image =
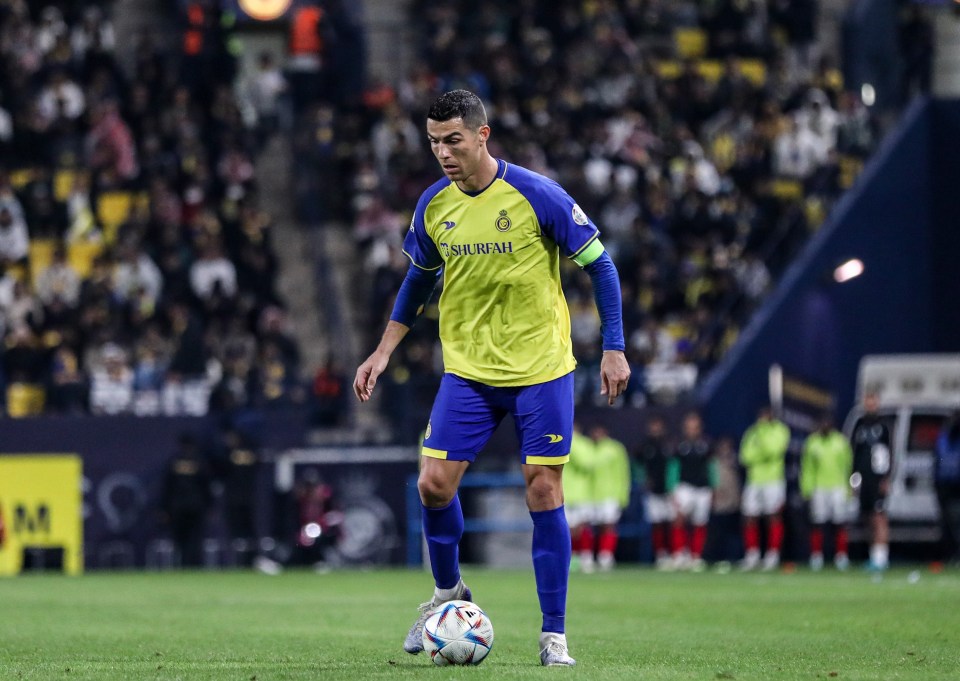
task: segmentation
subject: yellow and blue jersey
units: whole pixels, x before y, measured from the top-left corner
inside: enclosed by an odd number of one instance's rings
[[[427,271],[443,268],[444,284],[440,300],[440,335],[446,372],[488,385],[502,387],[524,386],[547,382],[571,372],[575,366],[570,335],[570,317],[560,282],[560,254],[585,267],[603,253],[596,227],[558,183],[531,171],[498,159],[498,172],[493,182],[480,192],[467,193],[445,177],[426,190],[419,200],[403,249],[414,265]]]

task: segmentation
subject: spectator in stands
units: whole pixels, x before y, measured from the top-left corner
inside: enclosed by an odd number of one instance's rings
[[[193,264],[190,269],[190,283],[193,293],[201,300],[208,300],[216,293],[231,299],[237,293],[237,276],[236,267],[225,255],[220,244],[216,239],[208,237],[207,242],[201,246],[200,256]]]
[[[22,215],[22,211],[18,214],[19,203],[3,202],[0,206],[0,265],[5,269],[12,265],[21,264],[25,265],[27,261],[29,242],[27,227]],[[1,196],[0,201],[4,201]]]
[[[206,379],[208,350],[204,342],[201,321],[193,311],[183,302],[175,301],[169,305],[167,313],[170,330],[174,345],[174,350],[166,374],[162,396],[164,413],[171,415],[183,414],[202,415],[206,413],[209,390]]]
[[[286,128],[287,124],[281,120],[283,112],[280,98],[288,91],[287,81],[277,64],[273,54],[267,51],[259,53],[257,64],[257,70],[251,77],[247,87],[247,96],[257,118],[257,128],[261,146],[273,133],[282,128]]]
[[[311,398],[313,414],[311,420],[314,425],[328,427],[343,425],[347,411],[348,385],[348,379],[332,352],[329,353],[325,362],[316,372],[313,378]]]
[[[120,260],[114,271],[112,290],[120,301],[131,301],[135,299],[142,293],[150,305],[154,305],[160,300],[163,284],[163,276],[153,260],[133,242],[121,244],[119,248]]]
[[[101,365],[92,371],[89,402],[92,413],[111,415],[129,413],[133,410],[134,396],[134,374],[129,365],[126,351],[115,343],[108,343],[102,347],[100,354]]]
[[[794,179],[803,180],[808,178],[816,171],[817,167],[826,161],[826,150],[817,136],[810,128],[799,125],[796,119],[788,116],[783,118],[783,131],[776,139],[773,152],[773,166],[776,173],[782,176]]]
[[[76,354],[70,347],[63,345],[56,349],[51,362],[49,379],[47,383],[46,393],[47,397],[47,408],[51,413],[71,415],[88,413],[89,388],[86,377],[80,369],[79,360]]]
[[[136,149],[130,129],[122,119],[116,102],[112,100],[105,100],[93,105],[91,113],[92,126],[85,141],[88,166],[94,174],[94,185],[100,188],[117,188],[129,186],[139,173]]]
[[[48,124],[52,124],[61,119],[75,120],[84,114],[86,107],[84,94],[79,85],[68,77],[66,71],[58,69],[51,72],[46,86],[40,93],[38,100],[38,112]]]

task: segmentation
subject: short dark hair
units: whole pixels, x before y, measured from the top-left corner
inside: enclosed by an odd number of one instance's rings
[[[461,118],[467,127],[475,129],[487,124],[487,116],[483,103],[477,95],[464,89],[459,89],[444,93],[435,100],[428,113],[428,118],[440,122],[446,121],[456,118]]]

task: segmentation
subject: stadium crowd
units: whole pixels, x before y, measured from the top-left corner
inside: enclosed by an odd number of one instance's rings
[[[255,156],[259,138],[233,90],[236,62],[218,13],[210,3],[198,4],[185,31],[164,41],[162,31],[138,34],[132,63],[121,63],[116,54],[117,37],[105,6],[98,2],[49,4],[0,1],[0,360],[0,394],[7,414],[188,414],[304,401],[297,344],[288,332],[284,307],[275,290],[277,264],[271,245],[271,217],[258,208]]]
[[[422,135],[423,114],[438,92],[461,87],[475,91],[488,103],[494,154],[559,180],[597,224],[621,274],[628,355],[634,372],[627,404],[670,403],[682,397],[717,362],[789,260],[852,179],[878,140],[877,118],[858,95],[844,90],[841,74],[829,56],[821,55],[815,38],[816,2],[720,1],[707,3],[616,0],[552,2],[413,2],[412,9],[419,60],[398,87],[372,83],[365,105],[366,127],[354,117],[340,128],[354,142],[352,157],[339,161],[352,175],[351,205],[339,207],[352,222],[370,282],[371,329],[380,327],[408,264],[398,248],[419,193],[439,176]],[[570,265],[563,270],[578,366],[578,400],[598,399],[599,325],[586,276]],[[408,383],[441,371],[430,309],[395,357],[394,378],[399,396],[386,409],[393,414],[421,391]]]

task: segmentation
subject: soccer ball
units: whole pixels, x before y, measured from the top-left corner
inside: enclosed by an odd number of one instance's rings
[[[426,621],[423,632],[423,645],[435,664],[439,666],[456,665],[477,665],[485,659],[493,645],[494,633],[491,621],[480,607],[470,601],[454,600],[442,604]]]

